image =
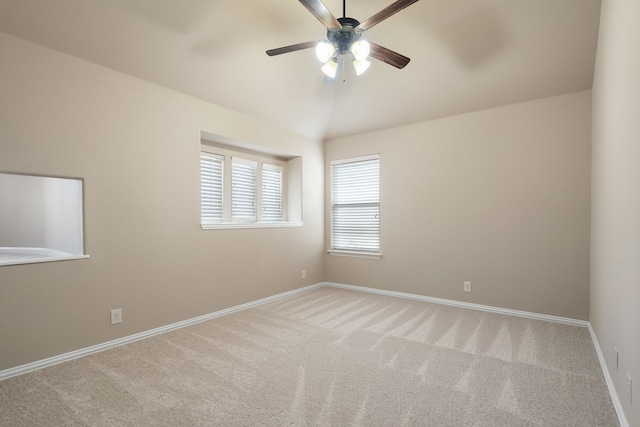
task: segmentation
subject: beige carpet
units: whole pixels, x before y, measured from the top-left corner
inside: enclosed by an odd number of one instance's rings
[[[0,382],[0,426],[418,426],[614,426],[619,424],[587,329],[578,327],[338,289],[322,288],[270,303]]]

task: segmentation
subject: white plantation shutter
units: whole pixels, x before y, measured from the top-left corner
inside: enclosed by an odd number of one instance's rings
[[[201,152],[200,161],[201,183],[201,224],[219,223],[223,222],[223,185],[224,157],[218,155],[205,152]]]
[[[231,179],[232,183],[231,194],[231,209],[232,221],[239,222],[256,222],[256,178],[257,162],[251,161],[236,157],[232,157],[231,166]]]
[[[262,221],[271,222],[283,221],[283,196],[282,192],[283,174],[283,167],[263,163],[262,168]]]
[[[331,248],[335,250],[341,250],[376,253],[380,252],[379,223],[380,200],[379,195],[379,155],[369,156],[332,162],[331,168],[332,194],[332,225]]]

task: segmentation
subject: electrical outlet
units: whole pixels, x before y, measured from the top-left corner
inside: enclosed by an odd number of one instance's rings
[[[614,348],[614,363],[616,372],[618,372],[619,361],[619,357],[617,348]]]
[[[464,291],[466,292],[470,292],[472,291],[471,288],[472,283],[467,281],[465,281],[464,284]]]
[[[306,270],[302,270],[301,273],[301,278],[304,279],[306,278]]]
[[[122,309],[113,309],[115,310],[111,310],[111,325],[113,325],[118,324],[122,322]]]
[[[630,406],[632,403],[632,381],[631,377],[629,373],[627,373],[627,381],[628,379],[627,390],[628,399]]]

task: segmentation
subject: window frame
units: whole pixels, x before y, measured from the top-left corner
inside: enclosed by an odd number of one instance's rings
[[[380,154],[369,155],[335,160],[330,162],[330,238],[328,254],[342,256],[352,256],[365,258],[380,259],[382,256],[381,250],[380,227],[380,212],[381,208],[380,197]],[[336,239],[335,224],[335,210],[340,205],[352,208],[363,208],[372,207],[377,208],[376,219],[377,237],[377,247],[373,248],[341,247],[335,244]],[[374,199],[363,201],[354,201],[347,203],[336,203],[336,187],[335,178],[336,166],[366,162],[376,159],[378,172],[377,183],[377,193]]]

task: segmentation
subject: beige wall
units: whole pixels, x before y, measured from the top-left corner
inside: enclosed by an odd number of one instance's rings
[[[42,264],[0,267],[0,370],[16,366],[226,308],[318,282],[323,279],[323,156],[321,142],[290,133],[260,121],[0,33],[0,171],[84,178],[86,252],[91,259]],[[303,227],[282,229],[201,230],[199,224],[199,156],[201,131],[297,154],[303,155]],[[123,308],[123,324],[110,327],[109,312],[114,308]],[[302,268],[307,270],[307,279],[300,279]]]
[[[579,93],[467,114],[395,129],[325,142],[325,165],[326,197],[330,201],[329,164],[331,160],[375,153],[381,155],[381,241],[382,259],[376,260],[325,255],[326,280],[334,282],[359,285],[578,319],[589,319],[590,132],[591,92]],[[330,215],[328,209],[325,213],[327,246],[330,233]],[[473,293],[463,293],[463,281],[472,281]]]
[[[593,151],[591,253],[591,323],[603,352],[608,368],[629,424],[640,427],[640,78],[640,50],[637,45],[640,38],[640,1],[603,0],[593,91]],[[626,373],[631,375],[635,388],[633,405],[628,405]],[[617,372],[613,361],[614,348],[619,349],[619,368]]]

